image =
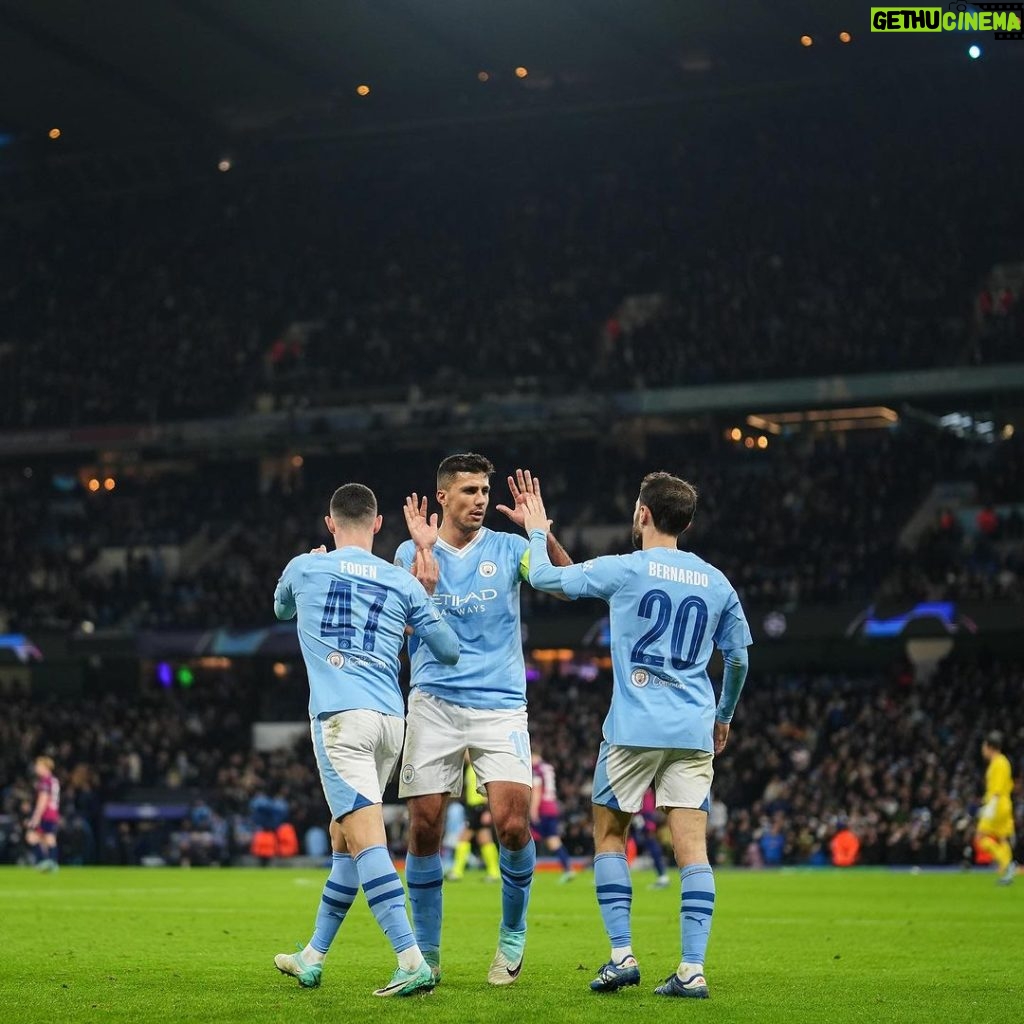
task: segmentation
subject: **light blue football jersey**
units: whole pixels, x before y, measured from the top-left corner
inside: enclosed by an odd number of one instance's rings
[[[441,664],[426,646],[411,636],[409,646],[412,668],[411,685],[459,706],[486,709],[521,709],[526,703],[525,667],[522,649],[519,585],[528,578],[528,542],[523,536],[480,529],[473,540],[460,550],[439,539],[433,550],[441,575],[432,599],[458,637],[462,655],[454,668]],[[395,565],[410,569],[416,551],[411,539],[397,548]]]
[[[531,581],[534,586],[560,589],[568,598],[599,597],[609,602],[613,684],[612,702],[603,727],[604,739],[615,745],[712,751],[716,703],[707,667],[715,646],[726,652],[748,647],[753,641],[739,599],[723,573],[691,552],[661,547],[619,556],[606,556],[564,568],[554,568],[547,557],[545,534],[537,529],[530,535]]]
[[[280,620],[297,616],[298,635],[310,686],[309,715],[313,718],[345,710],[366,709],[400,717],[404,716],[404,700],[399,684],[399,657],[405,638],[405,625],[412,626],[418,639],[458,656],[458,642],[421,584],[414,577],[361,548],[348,546],[329,553],[305,554],[293,558],[285,568],[274,594],[275,613]]]

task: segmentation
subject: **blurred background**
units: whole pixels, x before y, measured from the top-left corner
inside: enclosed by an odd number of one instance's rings
[[[967,857],[983,787],[982,735],[999,726],[1018,780],[1024,763],[1024,421],[1024,148],[1018,114],[1024,43],[978,32],[871,34],[868,5],[849,3],[568,0],[558,3],[257,3],[252,0],[110,0],[99,9],[68,1],[0,0],[0,864],[23,861],[35,755],[52,755],[62,790],[60,844],[64,863],[274,863],[324,855],[327,815],[308,739],[305,678],[292,625],[273,621],[273,584],[291,556],[327,539],[321,520],[334,487],[353,479],[374,487],[386,519],[376,552],[389,559],[404,533],[400,502],[409,491],[432,493],[435,465],[450,452],[480,450],[496,463],[495,494],[518,465],[539,473],[559,536],[575,559],[629,549],[630,516],[642,474],[661,468],[693,480],[702,496],[686,545],[725,571],[743,598],[756,643],[728,754],[718,763],[710,835],[718,864],[829,864],[831,839],[848,826],[867,865],[959,865]],[[556,604],[523,588],[524,637],[533,735],[558,771],[570,851],[589,855],[589,782],[611,687],[604,605]],[[394,848],[403,851],[402,809],[389,807]]]

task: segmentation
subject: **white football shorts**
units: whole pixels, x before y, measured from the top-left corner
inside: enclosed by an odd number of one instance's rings
[[[323,719],[314,719],[311,723],[312,740],[323,788],[333,819],[338,820],[357,809],[382,802],[383,792],[394,772],[400,757],[405,725],[401,718],[371,710],[360,709],[342,711]]]
[[[685,749],[646,748],[612,745],[602,741],[594,774],[592,800],[594,804],[634,814],[640,811],[644,793],[654,783],[657,806],[664,809],[678,807],[708,811],[710,807],[710,790],[713,777],[713,755],[709,752]]]
[[[526,709],[496,710],[469,708],[454,704],[415,688],[411,692],[408,704],[406,738],[399,783],[399,796],[404,799],[427,794],[445,793],[457,798],[463,793],[464,755],[467,750],[476,773],[479,792],[484,796],[486,783],[501,781],[516,782],[532,788],[532,766]]]

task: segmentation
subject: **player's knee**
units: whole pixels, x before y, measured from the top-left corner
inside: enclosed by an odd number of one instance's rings
[[[331,820],[329,827],[329,835],[333,852],[340,853],[347,853],[347,847],[345,841],[341,820]]]
[[[503,817],[501,821],[496,823],[496,829],[500,845],[510,850],[516,850],[524,848],[533,836],[529,827],[528,815],[512,812]]]
[[[599,852],[625,852],[629,831],[629,824],[630,820],[628,815],[617,815],[609,812],[595,814],[592,827],[595,849]]]
[[[704,836],[691,837],[675,842],[673,852],[679,865],[704,863],[708,862],[707,846]]]
[[[409,827],[409,851],[417,856],[428,856],[439,851],[442,837],[440,832],[434,828],[422,827],[416,828]]]
[[[593,829],[595,853],[612,853],[625,854],[627,849],[627,837],[614,831]]]
[[[409,845],[412,852],[418,856],[429,855],[439,850],[444,833],[444,806],[442,802],[437,809],[430,804],[417,807],[410,805]]]

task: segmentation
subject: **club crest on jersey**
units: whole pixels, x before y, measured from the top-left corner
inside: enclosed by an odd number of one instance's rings
[[[407,764],[402,768],[401,777],[401,781],[406,784],[410,784],[413,780],[415,776],[415,769],[411,764]]]
[[[341,653],[337,651],[332,651],[327,657],[327,662],[333,667],[339,669],[345,665],[345,656]]]
[[[497,566],[493,561],[485,560],[480,563],[479,568],[480,575],[486,578],[493,577],[497,572]]]
[[[637,687],[642,688],[648,685],[650,681],[650,673],[645,669],[641,668],[637,668],[632,671],[630,678],[632,684]]]

